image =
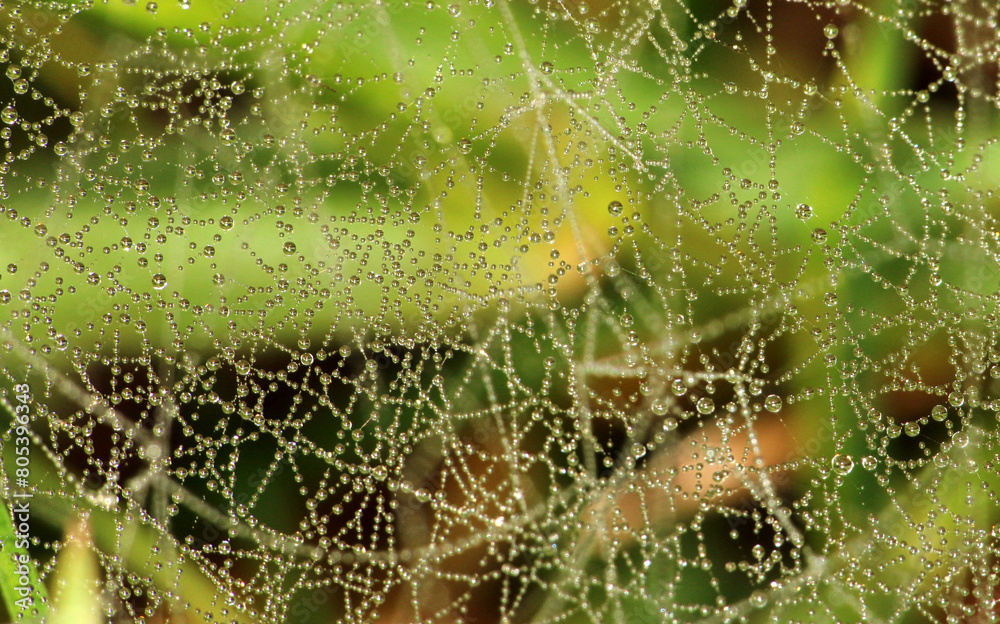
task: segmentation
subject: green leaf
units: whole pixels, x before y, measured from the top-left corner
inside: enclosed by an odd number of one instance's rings
[[[55,585],[53,607],[51,618],[47,621],[51,624],[101,624],[102,618],[99,562],[94,551],[92,534],[86,517],[81,516],[71,524],[67,530],[64,545],[58,557],[54,579]]]
[[[0,504],[0,592],[3,596],[5,606],[12,620],[16,620],[20,617],[22,621],[45,621],[47,593],[44,585],[41,581],[34,562],[27,550],[23,537],[16,532],[8,504]]]

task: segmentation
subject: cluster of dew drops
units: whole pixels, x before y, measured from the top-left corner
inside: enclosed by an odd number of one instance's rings
[[[221,542],[174,535],[212,577],[250,589],[239,599],[277,619],[292,601],[260,597],[287,593],[286,576],[367,616],[386,606],[392,583],[442,593],[446,606],[414,590],[410,609],[439,608],[442,622],[471,618],[479,585],[501,585],[496,610],[576,611],[594,619],[638,594],[663,614],[664,595],[648,596],[647,581],[684,582],[689,570],[711,571],[711,601],[676,604],[671,616],[758,609],[792,603],[824,561],[803,535],[830,530],[831,543],[876,568],[880,551],[847,539],[824,505],[838,509],[837,488],[864,487],[872,474],[880,494],[911,493],[923,474],[974,464],[973,452],[998,440],[971,421],[985,405],[973,374],[951,389],[904,380],[894,360],[871,368],[890,390],[924,391],[939,401],[919,417],[899,423],[870,405],[876,393],[828,380],[849,374],[850,349],[892,321],[878,317],[873,329],[853,330],[835,279],[807,294],[793,281],[780,295],[805,307],[815,292],[826,328],[781,320],[768,329],[754,320],[775,306],[759,299],[727,318],[699,318],[688,292],[720,284],[741,297],[762,288],[753,257],[731,282],[722,277],[733,258],[750,258],[736,243],[707,261],[655,232],[653,211],[630,206],[651,199],[621,161],[584,158],[584,167],[607,168],[617,200],[601,200],[612,223],[599,233],[609,247],[588,257],[555,233],[573,219],[533,208],[557,204],[547,186],[585,201],[587,190],[560,187],[566,171],[550,161],[495,218],[483,217],[481,192],[473,226],[450,229],[447,196],[515,177],[476,159],[478,150],[517,118],[543,109],[542,87],[594,68],[537,59],[527,93],[516,92],[517,76],[489,79],[462,112],[479,118],[499,91],[512,104],[476,136],[440,132],[433,104],[448,73],[439,71],[372,130],[327,103],[375,85],[400,84],[417,57],[370,76],[301,76],[289,65],[315,53],[321,39],[259,67],[261,77],[278,68],[283,95],[237,59],[254,45],[230,49],[222,41],[264,31],[206,25],[157,31],[117,65],[70,62],[46,48],[3,39],[0,53],[15,100],[0,105],[4,230],[33,233],[39,256],[9,261],[0,282],[5,338],[32,367],[55,350],[80,406],[65,417],[53,401],[50,447],[65,463],[65,495],[72,499],[82,475],[97,475],[85,501],[114,512],[122,499],[153,509],[144,496],[159,487],[175,498],[148,513],[166,533],[192,489],[223,508],[191,507],[204,523],[231,527]],[[612,78],[596,78],[594,93],[560,90],[573,131],[626,153],[641,140],[680,141],[636,123],[600,118],[615,92]],[[511,11],[506,1],[485,0],[515,41],[523,36],[508,20],[561,20],[579,28],[577,43],[602,56],[606,24],[645,15],[618,2],[595,16],[597,3]],[[834,422],[833,442],[816,456],[794,451],[765,467],[761,444],[778,444],[755,429],[778,421],[786,446],[796,418],[832,419],[838,394],[849,396],[866,449]],[[762,185],[726,166],[719,185],[741,210],[740,218],[714,225],[704,216],[720,204],[718,193],[675,218],[712,235],[752,225],[746,211],[785,190],[772,178]],[[832,274],[847,265],[842,223],[821,224],[811,203],[794,201],[785,207]],[[50,60],[75,73],[97,104],[84,115],[45,93],[39,69]],[[727,592],[714,571],[706,525],[729,521],[734,553],[722,568],[753,583],[748,598]],[[847,13],[861,3],[810,3],[829,59],[840,64]],[[821,346],[795,369],[770,373],[763,350],[800,330]],[[275,531],[253,516],[276,483],[292,484],[297,526]],[[650,33],[654,60],[689,69],[698,47],[723,33],[721,18],[700,24],[672,57]],[[752,373],[713,366],[710,341],[742,331],[735,353]],[[940,260],[923,251],[896,254],[930,271],[926,282],[957,300],[966,293],[941,283]],[[419,138],[415,154],[376,154],[398,120]],[[420,6],[455,19],[450,42],[481,29],[460,4]],[[952,367],[1000,377],[1000,358],[947,354]],[[548,246],[546,277],[524,284],[518,258]],[[793,120],[787,138],[817,136],[842,150],[840,133]],[[109,582],[158,595],[157,580],[129,578],[118,558]],[[728,80],[716,84],[710,97],[775,97]],[[931,117],[927,91],[907,92],[910,118]],[[797,470],[808,493],[793,501],[776,484]],[[249,476],[238,461],[266,446],[278,448]],[[652,348],[654,328],[683,343],[666,357]],[[863,226],[895,226],[890,198]],[[477,570],[456,572],[439,561],[462,551]],[[6,9],[19,36],[36,36],[22,11]],[[643,74],[624,48],[605,65]],[[857,260],[850,269],[884,283],[883,269]],[[101,289],[110,309],[86,309],[85,294]],[[712,152],[701,117],[691,148]],[[901,29],[919,13],[902,7],[888,28]],[[283,572],[242,578],[255,560]],[[362,35],[351,9],[335,26]],[[557,133],[539,122],[539,136],[554,153]],[[507,41],[497,63],[528,53]],[[248,499],[238,499],[236,480],[255,480]],[[78,321],[68,322],[65,300],[84,307]],[[684,264],[709,266],[705,285]],[[303,117],[275,129],[284,108]],[[737,0],[725,15],[747,15],[747,2]],[[352,206],[330,214],[347,187]],[[68,23],[39,5],[31,15]],[[782,79],[817,100],[816,87]],[[996,32],[996,24],[970,14],[961,16]],[[157,70],[144,54],[182,69]],[[916,459],[894,457],[912,440]],[[737,136],[739,120],[714,120]],[[453,69],[456,82],[483,70]],[[49,200],[40,210],[25,205],[41,194]],[[876,249],[893,253],[903,234]],[[905,175],[888,166],[867,176]],[[557,483],[583,493],[576,498],[557,491]],[[576,104],[588,96],[599,104],[590,111]],[[935,315],[955,302],[931,301]],[[613,353],[602,360],[593,355],[597,344]],[[164,13],[156,2],[147,2],[147,15]],[[955,216],[945,200],[940,224]],[[630,37],[655,29],[651,18]],[[657,89],[680,89],[657,76]],[[419,29],[418,47],[434,35]],[[947,67],[945,80],[965,86]],[[745,206],[735,198],[759,191]],[[813,584],[812,599],[829,599]],[[777,76],[758,69],[768,86]]]

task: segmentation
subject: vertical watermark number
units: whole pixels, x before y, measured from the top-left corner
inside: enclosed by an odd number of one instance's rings
[[[9,533],[13,536],[13,549],[4,548],[4,556],[9,558],[7,569],[11,574],[6,574],[5,591],[11,591],[15,594],[7,605],[13,604],[23,612],[32,607],[38,581],[34,573],[34,565],[27,551],[30,541],[32,490],[30,484],[30,429],[32,401],[29,384],[16,384],[15,389],[13,439],[14,443],[13,466],[8,497],[11,524]]]

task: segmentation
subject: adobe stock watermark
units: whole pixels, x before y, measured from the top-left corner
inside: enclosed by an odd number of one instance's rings
[[[36,588],[32,586],[32,561],[27,551],[30,542],[31,524],[31,500],[33,495],[30,483],[30,428],[33,402],[29,384],[17,384],[14,388],[15,397],[14,406],[14,468],[8,473],[14,477],[9,480],[11,485],[8,497],[14,536],[13,549],[5,549],[4,556],[12,557],[14,565],[15,584],[13,588],[17,595],[13,601],[22,611],[22,615],[33,606]]]

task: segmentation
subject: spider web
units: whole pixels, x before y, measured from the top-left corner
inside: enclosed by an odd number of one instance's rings
[[[99,561],[102,617],[115,622],[997,622],[998,282],[998,8],[988,1],[516,2],[169,2],[23,3],[1,8],[2,130],[0,286],[6,498],[13,505],[18,383],[31,387],[32,557],[52,590],[73,516],[85,516]]]

